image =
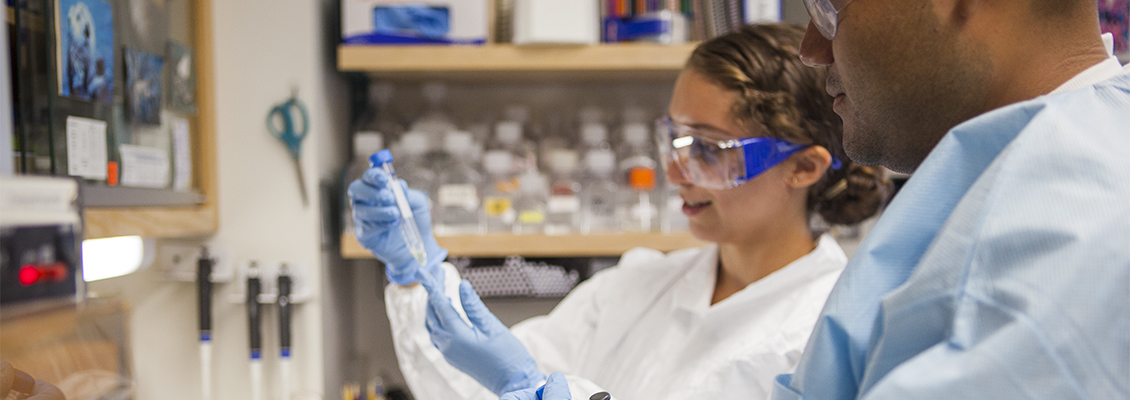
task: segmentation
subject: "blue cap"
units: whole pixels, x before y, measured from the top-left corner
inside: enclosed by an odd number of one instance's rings
[[[371,165],[375,166],[393,162],[393,157],[391,153],[388,149],[378,151],[369,158]]]

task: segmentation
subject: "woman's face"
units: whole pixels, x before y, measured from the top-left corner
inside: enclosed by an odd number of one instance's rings
[[[774,228],[797,212],[798,200],[800,213],[804,212],[804,196],[798,197],[789,186],[791,162],[786,160],[736,188],[721,190],[706,189],[696,186],[673,164],[668,164],[667,181],[677,184],[684,203],[682,210],[689,219],[691,232],[699,239],[722,243],[743,243],[773,232]],[[735,138],[765,136],[767,127],[755,122],[755,126],[741,128],[731,109],[740,96],[737,92],[725,90],[693,70],[684,70],[677,79],[668,112],[673,122]]]

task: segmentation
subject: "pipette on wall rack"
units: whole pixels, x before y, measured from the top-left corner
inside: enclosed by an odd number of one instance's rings
[[[249,359],[250,370],[251,400],[263,400],[262,393],[263,378],[262,373],[261,346],[261,308],[258,299],[261,289],[258,266],[255,262],[251,262],[248,269],[247,282],[247,292],[246,305],[248,310],[249,328],[250,360]]]
[[[286,400],[290,398],[291,360],[291,325],[292,305],[291,300],[292,280],[286,264],[282,264],[277,279],[277,298],[280,342],[280,387],[282,399]]]
[[[202,400],[212,400],[211,377],[211,360],[212,356],[211,339],[211,303],[212,291],[211,276],[214,260],[210,258],[207,247],[202,247],[198,265],[197,277],[200,344],[201,386]]]

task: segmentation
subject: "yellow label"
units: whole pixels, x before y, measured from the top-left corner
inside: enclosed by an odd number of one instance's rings
[[[524,224],[534,224],[543,223],[545,219],[545,215],[543,211],[537,210],[523,210],[519,215],[519,221]]]
[[[511,209],[512,205],[511,199],[504,197],[486,197],[484,200],[484,207],[486,215],[492,217],[499,217],[501,216]]]

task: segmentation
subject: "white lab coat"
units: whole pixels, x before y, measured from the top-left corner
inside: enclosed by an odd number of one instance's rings
[[[514,326],[511,331],[525,345],[544,373],[563,372],[568,379],[573,399],[584,400],[597,391],[608,391],[618,400],[709,398],[767,399],[775,376],[794,369],[825,302],[848,259],[830,235],[822,235],[815,250],[715,305],[710,304],[717,272],[717,246],[713,245],[663,254],[654,250],[638,248],[624,253],[618,266],[600,272],[574,289],[549,315],[531,318]],[[388,285],[385,294],[398,359],[408,385],[417,400],[494,399],[498,397],[449,364],[431,343],[425,325],[426,293],[422,287],[406,288]],[[453,267],[445,263],[447,294],[457,300],[458,275]]]

